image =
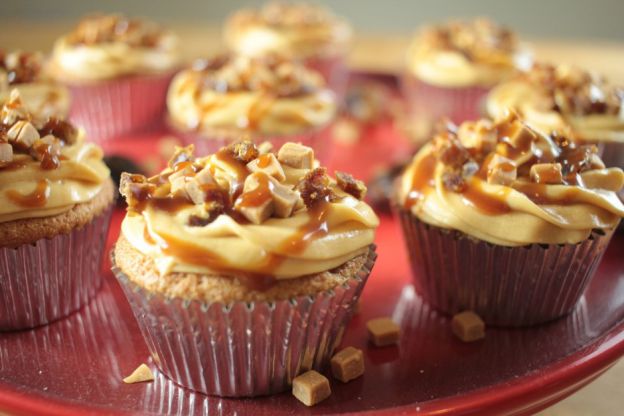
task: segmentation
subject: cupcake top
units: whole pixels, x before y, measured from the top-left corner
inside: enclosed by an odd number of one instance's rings
[[[27,110],[43,117],[56,116],[63,117],[67,115],[69,107],[69,94],[66,88],[50,80],[43,72],[43,57],[41,53],[31,53],[19,51],[6,52],[0,49],[0,101],[8,101],[11,90],[17,89]]]
[[[349,24],[342,19],[335,16],[328,10],[319,6],[302,3],[271,2],[259,9],[248,9],[240,10],[228,19],[225,28],[225,40],[231,50],[243,55],[252,56],[263,56],[269,54],[277,54],[291,58],[303,59],[315,56],[330,56],[344,53],[350,43],[352,36],[352,30]]]
[[[544,135],[530,128],[513,113],[495,122],[484,120],[463,123],[460,127],[449,125],[420,150],[402,176],[398,190],[399,202],[421,220],[431,225],[460,231],[477,239],[499,245],[518,246],[535,243],[554,244],[576,243],[588,238],[593,229],[609,229],[615,227],[624,213],[624,206],[616,194],[624,186],[624,172],[618,168],[606,168],[596,153],[596,147],[591,145],[577,145],[561,135]]]
[[[334,118],[337,107],[335,95],[326,87],[323,77],[298,63],[277,57],[253,58],[239,57],[221,57],[207,61],[199,61],[191,68],[180,72],[173,80],[168,93],[167,104],[171,121],[180,128],[236,135],[240,132],[265,135],[290,135],[325,126]]]
[[[489,95],[487,101],[487,109],[489,114],[494,117],[502,116],[508,109],[513,109],[519,113],[534,126],[547,132],[566,130],[569,126],[576,138],[589,141],[613,141],[624,142],[624,89],[612,86],[604,78],[572,66],[560,65],[536,64],[531,69],[496,87]]]
[[[445,87],[491,86],[510,76],[519,68],[527,68],[531,61],[531,55],[520,44],[512,31],[487,19],[482,18],[469,21],[450,21],[444,24],[423,28],[414,40],[408,52],[407,61],[408,69],[421,80],[433,85]]]
[[[105,80],[123,76],[156,74],[171,71],[178,65],[179,61],[177,37],[154,23],[113,13],[112,15],[96,15],[83,18],[71,33],[64,35],[55,42],[50,70],[56,78],[73,82]]]
[[[42,118],[33,113],[29,113],[20,100],[19,93],[14,89],[9,99],[0,104],[0,223],[25,218],[35,218],[56,215],[69,210],[77,204],[89,201],[95,197],[103,187],[110,174],[102,159],[103,154],[100,148],[84,141],[83,133],[63,119],[47,117]]]
[[[178,148],[168,165],[159,175],[149,178],[139,175],[126,174],[122,175],[121,192],[128,204],[128,213],[122,224],[122,234],[133,247],[152,260],[161,275],[177,272],[239,277],[289,279],[328,271],[366,252],[373,242],[378,220],[371,208],[362,201],[366,190],[363,183],[344,173],[336,172],[336,179],[331,178],[323,167],[319,167],[312,149],[295,143],[286,143],[274,154],[267,143],[257,147],[250,142],[238,142],[205,157],[194,157],[193,146]]]

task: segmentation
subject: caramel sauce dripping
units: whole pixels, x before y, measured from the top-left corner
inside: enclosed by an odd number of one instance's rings
[[[494,194],[486,192],[478,179],[474,179],[469,182],[467,187],[461,194],[465,201],[485,213],[491,215],[501,215],[510,212],[511,210],[505,199],[511,190],[506,188],[502,191],[500,193]]]
[[[13,170],[17,170],[22,168],[26,166],[26,162],[19,160],[13,160],[13,161],[3,164],[0,165],[0,170],[4,170],[8,171]]]
[[[405,208],[409,209],[422,199],[428,190],[434,186],[434,176],[437,160],[434,154],[430,153],[420,160],[418,165],[415,167],[413,177],[412,175],[411,189],[406,198],[405,204]]]
[[[541,205],[569,205],[577,201],[580,194],[579,188],[571,188],[564,191],[562,195],[555,197],[549,196],[547,193],[547,189],[548,185],[535,183],[515,182],[512,187],[517,191],[522,193],[535,203]]]
[[[15,190],[10,190],[6,191],[6,194],[9,199],[16,204],[26,208],[39,208],[45,206],[50,194],[50,184],[47,179],[43,179],[38,182],[34,191],[29,194],[23,195]]]
[[[270,166],[272,161],[271,155],[267,153],[267,154],[260,155],[258,158],[258,165],[257,163],[258,168],[262,169],[266,168]]]
[[[242,207],[259,207],[263,205],[268,201],[272,200],[272,194],[271,192],[273,185],[266,174],[256,175],[258,186],[251,191],[242,193],[238,199],[237,206]]]

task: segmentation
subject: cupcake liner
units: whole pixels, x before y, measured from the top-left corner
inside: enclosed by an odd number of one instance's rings
[[[446,117],[457,124],[467,120],[476,120],[482,116],[484,99],[490,89],[480,86],[456,88],[448,87],[449,88],[435,86],[422,81],[410,74],[405,74],[401,81],[401,88],[406,102],[411,124],[413,124],[412,130],[419,140],[429,138],[437,122]]]
[[[46,324],[68,315],[85,305],[97,292],[101,284],[101,262],[106,240],[112,210],[112,206],[89,223],[66,234],[58,235],[50,239],[41,239],[32,244],[20,246],[16,248],[0,248],[0,331],[24,329]]]
[[[331,131],[331,125],[322,128],[313,130],[306,133],[288,136],[254,136],[250,138],[257,144],[267,141],[273,144],[273,149],[278,150],[285,142],[296,142],[313,148],[315,152],[315,158],[326,165],[331,157],[332,144]],[[174,135],[180,138],[184,145],[195,144],[196,155],[205,155],[214,153],[223,147],[247,137],[243,131],[237,135],[216,134],[211,136],[207,134],[193,131],[183,131],[178,129],[169,121],[170,129]]]
[[[70,119],[77,125],[85,128],[89,139],[103,145],[125,134],[145,129],[160,122],[160,118],[164,114],[166,92],[173,74],[127,77],[90,84],[70,85],[71,98]]]
[[[176,383],[201,393],[229,397],[247,397],[277,393],[289,389],[293,378],[310,369],[320,369],[327,363],[336,347],[340,344],[345,328],[374,263],[376,255],[373,247],[365,264],[350,281],[327,292],[275,302],[235,302],[231,304],[209,303],[172,298],[149,292],[134,283],[115,265],[114,251],[111,255],[113,269],[130,303],[153,359],[163,373]]]
[[[476,240],[458,231],[444,229],[426,224],[415,217],[410,211],[395,206],[403,229],[417,291],[425,300],[444,313],[451,315],[466,310],[474,310],[488,325],[501,326],[528,326],[553,320],[569,313],[578,302],[591,279],[611,238],[612,230],[605,233],[593,232],[588,239],[577,244],[555,245],[534,244],[520,247],[499,246]]]
[[[336,95],[341,105],[345,96],[349,79],[349,72],[346,63],[346,58],[342,55],[335,55],[326,57],[318,56],[312,57],[307,59],[303,62],[306,67],[315,71],[321,74],[325,80],[328,86]]]

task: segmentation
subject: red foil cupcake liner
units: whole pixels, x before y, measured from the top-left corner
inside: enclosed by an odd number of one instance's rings
[[[547,322],[563,316],[571,312],[583,294],[603,256],[612,234],[612,230],[605,233],[593,232],[589,238],[577,244],[555,245],[532,244],[527,246],[513,247],[498,246],[471,238],[460,232],[428,225],[415,217],[410,211],[395,206],[404,234],[417,290],[423,299],[439,310],[450,315],[466,310],[473,310],[490,326],[527,326]]]
[[[346,64],[345,56],[341,55],[325,56],[319,56],[311,57],[303,61],[303,64],[308,68],[317,72],[322,75],[326,82],[328,87],[335,93],[341,104],[346,94],[349,77],[349,71]]]
[[[332,144],[331,129],[331,125],[315,130],[302,134],[287,136],[254,136],[250,138],[257,144],[267,141],[273,144],[273,149],[277,151],[281,146],[287,142],[296,142],[313,148],[315,152],[315,158],[326,165],[331,157]],[[212,136],[208,136],[199,132],[178,130],[170,122],[170,128],[173,134],[178,137],[185,145],[194,144],[197,155],[205,155],[214,153],[223,147],[245,138],[244,133],[236,136],[216,135]]]
[[[401,88],[407,103],[407,108],[412,130],[418,139],[428,139],[432,132],[437,122],[444,118],[448,118],[453,122],[458,124],[468,120],[476,120],[483,115],[483,107],[485,98],[490,89],[482,86],[449,88],[435,86],[422,81],[410,74],[405,74],[401,81]]]
[[[115,264],[114,252],[111,256],[114,272],[125,292],[154,361],[163,373],[179,385],[205,394],[229,397],[248,397],[278,393],[289,389],[294,376],[311,369],[319,369],[326,365],[336,347],[340,344],[346,326],[376,259],[375,250],[371,249],[366,263],[350,281],[327,292],[275,302],[236,302],[227,305],[171,298],[149,292],[132,282]]]
[[[112,209],[112,205],[105,212],[97,216],[89,223],[66,234],[58,235],[50,239],[42,239],[32,244],[23,245],[16,248],[0,248],[0,331],[24,329],[46,324],[66,316],[82,307],[95,295],[101,284],[101,263],[106,241]]]
[[[165,110],[165,99],[168,87],[173,74],[128,77],[89,84],[68,85],[71,93],[71,99],[70,118],[77,126],[84,127],[90,140],[105,146],[107,142],[129,133],[144,130],[160,122]]]

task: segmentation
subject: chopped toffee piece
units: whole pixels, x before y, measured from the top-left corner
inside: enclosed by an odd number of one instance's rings
[[[481,339],[485,337],[485,324],[478,315],[471,311],[465,311],[453,316],[451,324],[453,333],[463,342],[472,342]]]
[[[28,114],[23,106],[17,90],[13,90],[8,100],[3,103],[0,109],[0,170],[20,154],[26,155],[39,162],[42,169],[49,170],[59,168],[61,161],[61,151],[63,146],[74,144],[78,136],[77,130],[69,122],[55,118],[49,118],[45,120],[37,119],[33,114]]]
[[[278,160],[283,164],[300,169],[312,169],[314,162],[314,152],[312,148],[294,143],[287,143],[281,147],[278,153]]]
[[[331,390],[329,380],[324,376],[313,370],[311,370],[294,378],[292,384],[292,394],[300,401],[307,406],[313,406],[326,399],[331,395]]]
[[[333,376],[344,383],[348,382],[363,375],[364,371],[364,358],[362,350],[351,347],[346,347],[331,358],[331,367]]]
[[[385,346],[393,345],[398,343],[400,335],[400,328],[391,318],[383,317],[370,320],[366,324],[368,331],[370,341],[376,346],[380,347]]]
[[[299,190],[306,207],[310,208],[322,202],[326,202],[330,201],[335,197],[334,193],[330,187],[330,179],[326,173],[326,168],[320,167],[309,171],[299,184]]]
[[[359,200],[363,200],[366,195],[367,189],[363,181],[357,180],[351,175],[347,173],[337,171],[335,174],[337,181],[338,186],[344,191]]]
[[[542,163],[531,166],[530,173],[531,180],[534,182],[544,184],[562,184],[563,182],[562,167],[560,163]]]
[[[0,50],[0,73],[5,73],[7,85],[14,85],[24,83],[30,83],[38,80],[41,73],[42,63],[43,59],[41,54],[37,53],[31,53],[18,51],[14,52],[6,53]]]
[[[142,364],[134,370],[131,374],[123,379],[123,383],[130,384],[143,382],[154,381],[154,376],[150,368],[146,364]]]
[[[235,159],[243,163],[247,164],[259,157],[259,152],[256,146],[252,142],[248,141],[242,141],[244,142],[239,142],[232,145],[229,148]]]

